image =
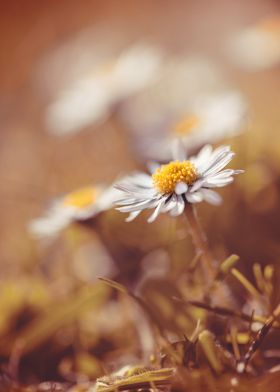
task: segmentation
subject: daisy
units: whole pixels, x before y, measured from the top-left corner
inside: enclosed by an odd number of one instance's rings
[[[241,131],[241,127],[245,124],[246,112],[246,104],[241,94],[236,91],[225,91],[223,92],[199,97],[191,104],[187,105],[185,112],[171,119],[166,124],[166,129],[162,128],[157,132],[152,131],[137,144],[141,155],[145,154],[147,157],[156,156],[158,159],[163,160],[170,155],[170,145],[175,138],[180,138],[188,151],[196,149],[209,142],[214,143],[220,140],[238,135]],[[219,118],[218,124],[216,119]]]
[[[95,216],[101,212],[109,209],[113,206],[117,191],[112,187],[106,188],[102,186],[90,186],[81,188],[56,199],[52,202],[49,208],[42,217],[32,220],[29,224],[29,230],[35,237],[51,237],[56,235],[70,224],[73,222],[86,220]]]
[[[82,74],[70,81],[62,88],[57,93],[53,100],[49,105],[46,111],[46,123],[48,131],[59,135],[76,133],[92,124],[98,124],[106,120],[115,106],[132,95],[140,91],[156,79],[162,62],[162,53],[156,48],[150,45],[138,43],[126,48],[117,54],[112,54],[102,61],[102,59]]]
[[[233,182],[233,175],[244,172],[241,170],[223,169],[232,159],[234,155],[229,146],[222,146],[213,150],[211,146],[207,145],[200,151],[198,155],[187,160],[184,148],[181,142],[177,141],[174,145],[173,152],[173,160],[167,164],[159,165],[151,164],[151,174],[141,173],[137,173],[124,179],[123,183],[118,184],[114,187],[123,192],[123,197],[117,201],[118,211],[130,213],[126,221],[131,221],[139,215],[144,209],[154,209],[154,211],[147,221],[152,222],[157,218],[159,214],[167,212],[172,216],[177,216],[182,214],[187,204],[206,201],[214,205],[219,205],[222,200],[220,195],[211,188],[223,187]]]
[[[245,28],[233,35],[229,42],[228,49],[229,55],[233,62],[243,68],[251,70],[256,70],[263,69],[277,65],[280,61],[280,16],[275,16],[260,21],[250,26]]]
[[[150,88],[147,88],[132,98],[121,107],[122,120],[126,125],[134,148],[139,156],[143,159],[150,159],[165,160],[170,159],[170,143],[180,136],[188,153],[192,153],[205,144],[211,144],[240,134],[246,124],[247,112],[246,102],[241,93],[227,86],[220,71],[206,59],[189,57],[185,59],[172,59],[158,82]]]

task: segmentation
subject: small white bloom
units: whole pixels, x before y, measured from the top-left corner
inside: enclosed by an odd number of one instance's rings
[[[226,87],[220,72],[210,63],[206,59],[198,58],[172,60],[170,65],[155,86],[138,94],[123,105],[121,113],[130,133],[133,145],[140,157],[147,159],[155,158],[159,160],[170,159],[170,143],[176,138],[181,138],[188,153],[208,143],[213,143],[238,134],[244,128],[246,120],[247,106],[244,98],[239,92]]]
[[[242,170],[223,169],[232,159],[234,155],[229,146],[222,146],[213,150],[211,146],[207,145],[200,151],[198,155],[187,160],[184,148],[180,141],[177,141],[173,150],[173,161],[160,166],[151,174],[137,173],[124,179],[122,183],[116,185],[117,189],[123,192],[123,197],[116,202],[120,207],[116,208],[122,212],[126,212],[130,213],[126,221],[130,221],[137,217],[144,209],[154,209],[154,211],[147,221],[152,222],[157,218],[160,213],[168,212],[172,216],[177,216],[183,213],[186,204],[191,203],[196,203],[204,201],[214,205],[219,205],[222,200],[220,195],[211,188],[223,187],[233,182],[233,176],[243,172]]]
[[[144,138],[138,144],[138,148],[142,150],[141,155],[144,151],[146,156],[155,156],[159,159],[163,159],[169,156],[170,145],[174,139],[180,137],[187,150],[192,150],[210,142],[213,143],[226,138],[236,136],[241,130],[241,126],[245,123],[246,113],[246,105],[242,96],[237,91],[228,91],[217,94],[200,97],[190,104],[185,113],[180,116],[177,120],[170,121],[164,135],[162,130],[159,134],[151,133]]]
[[[99,186],[88,186],[69,193],[53,201],[50,207],[42,217],[32,220],[29,224],[29,229],[32,234],[37,237],[49,237],[57,235],[62,230],[68,226],[71,222],[89,219],[106,210],[112,208],[118,192],[112,187],[106,188]]]
[[[90,125],[102,122],[107,118],[111,111],[113,106],[144,88],[158,77],[158,71],[160,67],[162,59],[162,53],[156,48],[148,45],[140,44],[137,44],[124,50],[116,56],[112,56],[106,59],[103,63],[97,64],[90,70],[76,79],[59,91],[56,97],[47,109],[46,116],[46,121],[48,130],[56,134],[73,134]]]
[[[243,68],[251,70],[258,70],[263,69],[277,65],[280,61],[280,16],[275,17],[262,20],[238,32],[230,39],[227,50],[233,62]]]
[[[246,116],[246,105],[244,100],[240,93],[236,91],[225,91],[223,92],[202,97],[195,101],[190,111],[180,122],[176,124],[173,130],[177,136],[181,136],[185,145],[191,144],[194,147],[200,146],[210,141],[213,143],[225,138],[234,136],[240,132],[241,125],[244,124],[244,119]]]

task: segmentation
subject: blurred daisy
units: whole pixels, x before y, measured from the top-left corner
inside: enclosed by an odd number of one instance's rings
[[[48,130],[56,134],[72,134],[79,131],[93,123],[98,123],[104,121],[109,115],[115,105],[141,90],[151,83],[157,78],[159,69],[162,61],[162,54],[157,48],[143,44],[135,44],[117,55],[106,58],[103,63],[101,60],[90,72],[84,73],[64,87],[57,95],[47,109],[46,116],[46,121]]]
[[[231,39],[228,46],[228,50],[230,57],[234,63],[244,68],[254,70],[264,69],[265,68],[274,66],[280,62],[280,16],[277,16],[265,19],[258,22],[253,25],[246,28],[235,34]]]
[[[242,123],[244,124],[246,109],[245,103],[241,95],[237,92],[232,91],[229,91],[214,95],[201,97],[191,104],[185,114],[182,114],[180,119],[176,123],[176,119],[172,119],[169,123],[167,129],[162,129],[157,132],[152,132],[140,141],[137,144],[142,156],[144,151],[147,157],[155,156],[159,159],[165,159],[170,153],[170,145],[174,139],[180,137],[187,150],[191,151],[209,142],[214,143],[229,137],[233,137],[240,133]]]
[[[229,146],[222,146],[214,150],[210,145],[206,145],[197,155],[187,160],[184,148],[181,142],[174,143],[173,154],[173,161],[160,166],[153,165],[150,175],[143,173],[137,173],[124,179],[123,183],[117,184],[116,188],[123,192],[123,197],[115,203],[121,206],[116,209],[122,212],[128,212],[130,214],[126,221],[131,221],[139,215],[144,209],[154,209],[154,211],[147,221],[152,222],[157,218],[159,214],[167,212],[172,216],[177,216],[183,213],[186,204],[206,201],[214,205],[219,205],[222,200],[219,194],[212,190],[212,188],[223,187],[233,182],[233,175],[244,172],[241,170],[234,170],[230,169],[222,170],[232,159],[234,155]]]
[[[213,143],[237,135],[245,124],[246,114],[246,102],[239,92],[226,89],[216,68],[205,59],[189,59],[175,64],[157,84],[154,88],[139,94],[123,106],[122,114],[131,135],[133,145],[140,156],[146,159],[155,158],[159,160],[170,159],[170,143],[177,138],[181,138],[188,152],[192,151],[207,143]]]
[[[32,220],[29,225],[30,232],[37,237],[42,237],[55,236],[72,222],[82,220],[86,220],[95,216],[101,212],[111,208],[117,195],[117,191],[113,187],[107,188],[99,186],[88,186],[69,193],[53,201],[50,207],[42,217]]]

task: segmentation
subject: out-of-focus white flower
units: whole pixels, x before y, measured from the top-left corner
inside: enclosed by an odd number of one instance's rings
[[[236,33],[229,41],[227,50],[233,62],[239,66],[251,70],[259,70],[274,66],[280,62],[280,15],[262,20]]]
[[[188,112],[185,117],[174,126],[173,131],[177,136],[181,136],[185,144],[190,144],[194,146],[198,146],[211,141],[213,143],[226,137],[233,136],[240,132],[240,128],[241,122],[245,116],[245,102],[239,93],[235,91],[226,91],[221,93],[209,96],[202,97],[195,102],[194,103],[189,115]]]
[[[232,91],[229,91],[214,95],[201,97],[194,101],[177,120],[173,119],[169,123],[165,128],[160,129],[156,132],[151,131],[148,135],[144,136],[138,140],[136,144],[139,151],[142,156],[144,155],[149,158],[154,156],[158,159],[165,159],[170,157],[170,145],[174,139],[180,137],[187,150],[190,151],[203,145],[210,142],[214,143],[229,137],[235,136],[240,133],[242,124],[244,124],[246,115],[246,105],[243,98],[238,92]]]
[[[232,90],[226,90],[219,74],[215,67],[207,61],[199,58],[193,58],[188,61],[179,61],[171,67],[153,89],[146,90],[132,99],[123,107],[122,114],[130,131],[133,145],[141,157],[148,159],[155,158],[161,160],[170,159],[170,143],[179,136],[182,140],[188,152],[190,152],[206,143],[213,143],[238,134],[245,122],[246,114],[246,102],[239,92]]]
[[[157,218],[160,213],[168,213],[172,216],[177,216],[183,213],[185,206],[189,203],[195,203],[206,201],[214,205],[219,205],[222,200],[219,194],[213,191],[212,188],[223,187],[233,182],[233,176],[243,172],[242,170],[234,170],[230,169],[222,170],[232,159],[234,155],[229,146],[222,146],[214,150],[210,145],[206,145],[197,155],[187,160],[184,147],[178,140],[173,149],[173,161],[163,165],[152,168],[152,174],[138,173],[124,179],[122,183],[115,185],[123,194],[123,197],[117,200],[116,204],[122,206],[117,208],[120,212],[128,212],[130,214],[126,221],[134,220],[144,209],[154,209],[154,211],[147,221],[152,222]]]
[[[47,109],[46,116],[47,129],[56,134],[69,134],[77,132],[91,124],[104,121],[110,113],[114,105],[120,102],[154,82],[158,76],[158,72],[162,61],[162,53],[156,48],[152,46],[144,44],[136,44],[116,54],[94,65],[92,69],[88,72],[79,76],[58,92],[56,97]]]
[[[54,200],[49,208],[43,216],[30,222],[29,229],[32,234],[37,237],[50,237],[56,235],[73,221],[85,220],[93,217],[103,211],[111,209],[117,196],[117,191],[112,187],[107,188],[100,186],[89,186],[74,191]]]

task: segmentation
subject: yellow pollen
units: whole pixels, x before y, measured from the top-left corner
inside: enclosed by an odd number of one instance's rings
[[[173,132],[178,135],[185,135],[195,130],[196,129],[200,122],[199,118],[195,115],[187,115],[180,121],[176,124],[175,125],[173,129]]]
[[[66,195],[63,200],[63,205],[67,207],[73,207],[82,209],[85,208],[89,207],[95,202],[97,194],[97,192],[96,188],[92,187],[85,187],[75,191],[74,191]]]
[[[177,183],[181,182],[185,183],[189,185],[193,184],[197,178],[197,171],[195,167],[191,162],[186,160],[182,162],[177,161],[173,161],[168,164],[163,165],[155,171],[155,172],[152,176],[154,186],[160,193],[165,194],[171,193],[175,191],[175,186],[176,188]]]

